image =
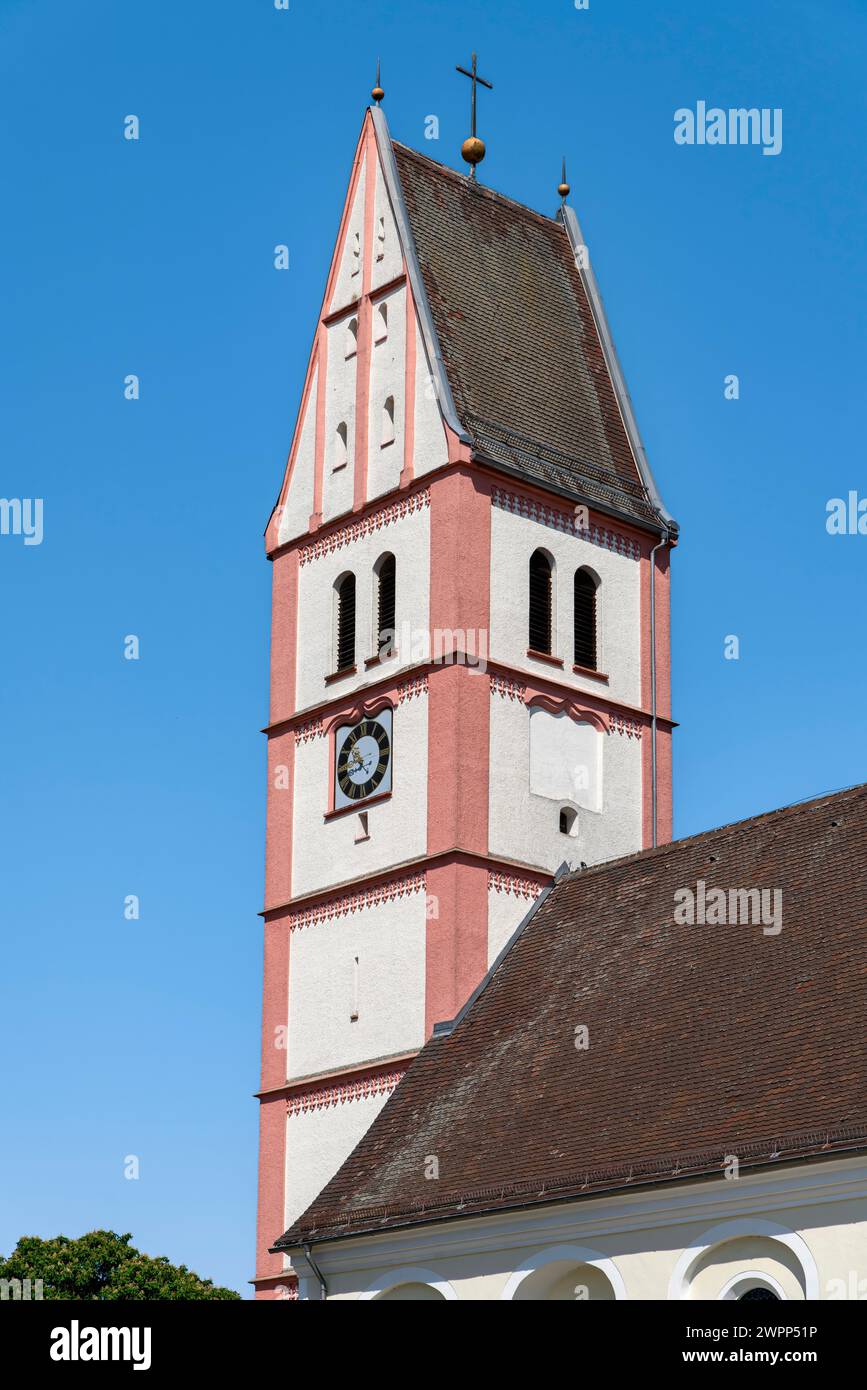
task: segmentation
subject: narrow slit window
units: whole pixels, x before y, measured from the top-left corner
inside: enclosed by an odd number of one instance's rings
[[[347,325],[345,355],[346,359],[356,356],[357,351],[358,327],[358,321],[357,317],[352,317]]]
[[[389,554],[383,557],[377,568],[378,583],[377,588],[377,655],[382,659],[386,659],[394,654],[396,647],[396,564],[394,555]]]
[[[349,459],[348,430],[346,422],[340,422],[337,427],[335,441],[335,447],[333,467],[334,472],[347,466]]]
[[[386,238],[385,227],[385,220],[384,216],[380,216],[378,220],[377,233],[377,251],[376,258],[378,262],[383,260],[385,255],[385,242]]]
[[[356,583],[354,574],[347,574],[337,584],[337,606],[335,670],[342,671],[355,666],[356,608]]]
[[[597,584],[594,578],[587,570],[581,569],[575,572],[574,583],[574,664],[593,670],[597,670]]]
[[[352,991],[350,1021],[353,1022],[358,1021],[359,1015],[359,979],[360,967],[359,956],[353,957],[352,976]]]
[[[352,245],[352,276],[355,277],[360,273],[361,265],[361,254],[360,233],[356,230],[353,234]]]
[[[552,648],[552,566],[549,558],[544,551],[538,550],[531,557],[529,567],[529,647],[534,651],[544,654],[551,654]]]
[[[381,446],[385,447],[393,443],[395,438],[395,402],[393,396],[389,396],[383,405]]]
[[[386,340],[388,336],[388,304],[384,302],[378,306],[375,318],[375,342],[380,343]]]

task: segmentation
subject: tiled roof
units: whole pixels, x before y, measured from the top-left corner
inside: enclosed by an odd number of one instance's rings
[[[640,522],[660,525],[638,468],[617,401],[587,294],[562,220],[547,218],[395,142],[393,148],[413,238],[458,417],[480,454],[543,485],[552,485]]]
[[[747,1167],[867,1147],[867,786],[863,785],[563,877],[537,909],[449,1034],[430,1040],[355,1151],[280,1245],[325,1239],[720,1171],[730,1154]],[[677,890],[696,889],[700,879],[711,889],[761,888],[782,892],[782,930],[776,935],[757,924],[677,924]],[[576,1029],[587,1028],[589,1047],[576,1048]],[[438,1160],[439,1178],[425,1177],[431,1155]]]

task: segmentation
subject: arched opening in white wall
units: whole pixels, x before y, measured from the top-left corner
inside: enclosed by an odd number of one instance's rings
[[[386,340],[388,336],[388,307],[387,302],[383,302],[378,305],[375,317],[375,342],[380,343]]]
[[[560,833],[574,839],[578,837],[580,827],[576,808],[570,806],[560,807],[558,821],[558,825]]]
[[[559,1246],[543,1250],[526,1261],[509,1279],[501,1296],[502,1301],[603,1301],[624,1300],[627,1296],[624,1282],[614,1262],[594,1249],[572,1246]]]
[[[388,553],[379,558],[374,567],[375,593],[375,610],[377,618],[376,643],[376,656],[383,661],[396,653],[396,563],[394,554]]]
[[[408,1267],[386,1272],[378,1276],[370,1286],[358,1296],[360,1301],[457,1301],[458,1296],[452,1285],[435,1272],[424,1268]]]
[[[352,268],[351,273],[352,277],[359,275],[361,270],[361,249],[360,232],[354,231],[352,238],[351,248],[352,260]]]
[[[376,240],[376,261],[383,261],[385,254],[386,232],[385,227],[385,216],[378,217]]]
[[[428,1284],[420,1283],[407,1283],[398,1285],[386,1292],[378,1296],[376,1301],[446,1301],[443,1294],[437,1289]]]
[[[573,590],[574,607],[573,612],[573,661],[575,665],[594,671],[599,668],[598,653],[599,599],[600,580],[598,576],[586,566],[575,571]]]
[[[385,447],[393,443],[395,438],[395,401],[393,396],[388,396],[384,403],[382,415],[381,438],[381,446]]]
[[[785,1301],[786,1295],[783,1287],[772,1275],[753,1270],[747,1270],[729,1280],[720,1291],[719,1298],[725,1301]]]
[[[528,619],[528,645],[530,650],[545,655],[553,655],[554,613],[554,581],[555,567],[553,557],[544,549],[537,549],[530,558],[529,566]]]
[[[757,1218],[739,1218],[704,1231],[680,1256],[670,1282],[669,1299],[703,1300],[738,1299],[755,1288],[769,1290],[778,1298],[788,1300],[819,1299],[820,1293],[818,1269],[808,1245],[801,1235],[777,1223]]]
[[[538,706],[530,709],[530,793],[594,812],[601,810],[603,802],[602,767],[603,732],[590,722],[573,720],[565,711],[555,713]]]
[[[353,669],[355,664],[356,628],[356,576],[351,572],[343,575],[336,581],[334,589],[333,659],[335,672]]]

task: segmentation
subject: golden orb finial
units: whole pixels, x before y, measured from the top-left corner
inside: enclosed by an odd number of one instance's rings
[[[477,136],[472,136],[464,141],[461,152],[463,160],[467,163],[471,165],[474,172],[476,167],[485,157],[486,151],[486,147],[483,141]]]
[[[566,177],[566,162],[564,156],[562,164],[562,170],[561,181],[558,187],[558,194],[564,203],[571,190]]]
[[[380,61],[378,58],[377,63],[377,68],[376,81],[371,93],[373,101],[378,105],[383,99],[385,94],[381,84]]]

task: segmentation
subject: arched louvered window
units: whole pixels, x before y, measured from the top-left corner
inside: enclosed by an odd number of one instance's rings
[[[336,671],[342,671],[355,665],[356,605],[356,582],[354,574],[347,574],[338,583],[336,587],[337,604],[336,625]]]
[[[544,551],[538,550],[531,556],[529,568],[529,646],[532,650],[545,654],[552,654],[552,562]]]
[[[381,558],[376,567],[377,581],[377,653],[382,659],[394,655],[396,640],[395,624],[396,620],[396,562],[393,554],[387,554]]]
[[[574,664],[593,670],[597,670],[597,581],[591,573],[584,569],[578,569],[574,577]]]

